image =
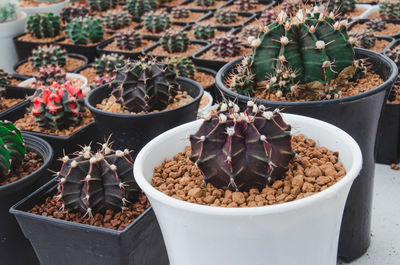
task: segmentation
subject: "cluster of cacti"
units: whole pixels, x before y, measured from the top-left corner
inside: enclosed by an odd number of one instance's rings
[[[27,22],[27,29],[30,34],[34,37],[39,39],[46,38],[51,38],[55,37],[59,35],[61,29],[60,22],[60,18],[52,13],[37,13],[31,16],[30,16]]]
[[[5,69],[0,68],[0,84],[5,85],[9,84],[11,82],[12,78],[12,76],[4,70]]]
[[[221,9],[216,11],[215,16],[216,21],[221,24],[231,24],[236,22],[237,20],[237,16],[238,16],[237,12],[233,12],[235,11]]]
[[[131,17],[129,13],[125,11],[111,11],[104,15],[104,16],[103,20],[106,27],[113,30],[117,30],[127,26],[129,25],[131,21]]]
[[[60,84],[67,82],[66,81],[66,73],[58,66],[54,66],[48,65],[50,66],[40,68],[40,70],[38,74],[35,78],[37,81],[37,85],[40,86],[49,86],[56,82]]]
[[[243,28],[241,34],[246,39],[251,36],[256,37],[258,37],[260,30],[258,26],[255,26],[251,25]]]
[[[340,14],[347,14],[353,11],[354,11],[356,2],[356,0],[329,0],[327,8],[329,12],[336,12]]]
[[[139,20],[144,14],[157,8],[157,4],[156,0],[128,0],[126,4],[126,10],[132,15],[133,19]]]
[[[114,53],[110,54],[104,54],[100,57],[96,58],[94,64],[94,70],[96,74],[112,73],[116,72],[119,68],[123,67],[125,61],[125,57],[123,55],[119,55]]]
[[[116,44],[119,49],[126,50],[132,50],[138,48],[142,46],[142,36],[138,33],[136,33],[134,30],[118,32],[115,38]]]
[[[0,2],[0,23],[2,23],[15,20],[17,19],[17,3],[8,1],[4,1]]]
[[[188,48],[190,42],[188,37],[186,33],[184,31],[176,30],[167,30],[163,35],[160,40],[162,48],[169,53],[174,53],[185,52]]]
[[[151,12],[146,13],[143,18],[142,23],[143,27],[148,31],[152,32],[153,33],[157,33],[161,32],[170,27],[171,23],[171,21],[167,13],[165,12],[155,12],[151,11]]]
[[[6,121],[0,121],[0,178],[5,177],[9,175],[13,169],[18,168],[22,163],[25,157],[26,150],[24,142],[21,133],[15,126],[12,122]]]
[[[370,21],[366,22],[366,28],[374,32],[378,32],[382,31],[386,29],[387,25],[386,21],[384,21],[380,19],[371,19]]]
[[[367,49],[374,47],[377,39],[373,33],[372,34],[370,30],[365,30],[357,33],[351,36],[356,39],[356,46],[359,47]]]
[[[219,111],[215,114],[208,116],[195,134],[190,135],[191,151],[190,159],[203,173],[205,182],[209,183],[218,188],[236,191],[247,191],[252,188],[263,189],[276,180],[284,177],[284,173],[289,169],[289,163],[295,155],[291,145],[291,126],[286,124],[278,110],[267,111],[264,106],[258,106],[250,101],[246,110],[241,113],[238,106],[232,103],[220,105]]]
[[[88,5],[90,9],[90,11],[95,12],[102,12],[112,8],[115,7],[116,3],[116,1],[112,0],[88,0]]]
[[[165,109],[169,104],[173,102],[175,97],[180,89],[180,85],[176,82],[176,75],[175,71],[163,63],[158,62],[154,60],[144,58],[138,61],[127,63],[125,67],[118,72],[115,80],[112,84],[113,88],[112,94],[116,97],[117,101],[128,111],[138,113],[142,112],[147,113],[153,111],[160,111]]]
[[[193,27],[194,36],[196,39],[205,40],[211,39],[214,38],[216,29],[214,26],[206,24],[198,24]]]
[[[275,10],[268,9],[264,9],[260,16],[259,20],[263,26],[267,26],[271,24],[275,21],[277,15]]]
[[[75,18],[80,17],[84,17],[89,14],[89,10],[86,6],[77,4],[72,4],[67,6],[61,11],[60,16],[61,20],[66,24],[73,20]]]
[[[29,58],[29,62],[36,68],[37,68],[49,65],[53,65],[64,66],[66,65],[67,51],[64,49],[57,45],[48,45],[50,46],[42,45],[44,46],[40,46],[32,51],[32,55]]]
[[[231,57],[237,56],[240,55],[241,49],[243,46],[241,42],[237,36],[231,35],[229,34],[224,36],[216,38],[212,43],[211,47],[214,54],[220,58]]]
[[[82,117],[82,113],[85,109],[84,100],[84,95],[81,88],[75,87],[68,81],[62,84],[54,82],[49,86],[42,86],[36,89],[35,93],[30,98],[30,111],[39,127],[55,130],[59,130],[78,123]]]
[[[109,209],[118,212],[124,209],[130,203],[134,202],[140,193],[140,189],[136,183],[133,174],[133,160],[128,149],[112,151],[110,143],[103,143],[99,152],[93,153],[90,146],[85,146],[72,158],[65,156],[60,159],[63,163],[60,171],[56,173],[59,184],[58,187],[59,194],[58,198],[62,199],[63,205],[68,211],[85,213],[89,218],[98,213],[103,213]]]
[[[215,0],[195,0],[197,6],[202,6],[209,7],[214,5],[215,4]]]
[[[400,49],[396,48],[391,48],[393,49],[388,50],[386,53],[387,56],[394,61],[395,64],[400,67]]]
[[[190,14],[190,13],[189,9],[181,7],[174,7],[173,9],[172,7],[171,13],[173,18],[178,19],[188,18]]]
[[[87,44],[94,43],[98,42],[102,40],[104,35],[103,24],[102,20],[98,18],[94,18],[90,16],[85,16],[87,17],[82,17],[76,18],[69,22],[65,30],[68,37],[74,44]]]
[[[400,19],[400,1],[396,0],[387,0],[383,1],[381,0],[379,3],[379,13],[381,18],[386,19]]]
[[[195,68],[191,59],[183,57],[166,57],[168,58],[164,59],[164,63],[171,68],[175,70],[177,76],[184,77],[191,79],[194,79],[195,69]]]
[[[249,11],[253,10],[257,8],[258,0],[235,0],[234,2],[234,6],[236,9],[236,10],[240,12]]]

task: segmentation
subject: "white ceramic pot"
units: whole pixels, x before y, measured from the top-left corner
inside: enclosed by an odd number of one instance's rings
[[[55,14],[55,15],[59,15],[61,11],[69,2],[69,0],[66,0],[64,1],[48,5],[39,6],[31,7],[20,7],[20,10],[25,11],[28,17],[37,13],[47,13],[51,12]]]
[[[66,73],[66,76],[67,80],[75,79],[79,79],[83,80],[83,85],[80,87],[82,88],[86,88],[88,84],[88,81],[86,77],[82,75],[73,73]],[[27,79],[18,84],[19,87],[29,87],[35,82],[35,78],[33,77],[28,79]]]
[[[195,133],[203,121],[199,120],[171,129],[152,140],[141,150],[136,159],[134,167],[135,179],[149,199],[161,228],[171,265],[311,265],[336,265],[339,232],[346,199],[352,184],[361,169],[362,155],[358,145],[348,134],[333,125],[314,119],[296,115],[283,114],[285,121],[292,125],[294,134],[302,133],[307,137],[314,139],[317,144],[340,153],[339,159],[343,164],[347,173],[345,177],[333,186],[319,193],[303,199],[272,206],[240,208],[228,208],[199,205],[172,198],[155,189],[151,184],[154,167],[160,165],[165,158],[171,158],[190,144],[186,136]]]
[[[209,92],[205,91],[204,92],[203,97],[207,97],[209,99],[209,103],[208,101],[207,105],[203,106],[204,107],[199,108],[198,113],[200,116],[205,114],[209,111],[211,106],[212,106],[213,102],[213,98]]]
[[[13,40],[13,37],[23,33],[25,29],[25,25],[27,20],[27,15],[23,12],[19,12],[18,19],[14,21],[4,22],[6,23],[0,23],[0,68],[4,69],[8,72],[13,72],[13,66],[18,60],[16,51]]]

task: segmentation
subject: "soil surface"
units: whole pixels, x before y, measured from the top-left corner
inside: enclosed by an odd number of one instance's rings
[[[377,11],[373,13],[368,16],[368,18],[380,18],[380,14],[379,11]]]
[[[27,152],[21,166],[16,169],[12,170],[12,171],[8,177],[4,178],[0,178],[0,186],[6,185],[23,178],[27,176],[32,173],[38,169],[43,165],[43,161],[42,157],[38,154],[33,152]]]
[[[28,61],[19,66],[15,71],[19,74],[30,76],[35,76],[39,73],[39,69],[35,68],[31,63],[28,59]],[[71,72],[84,65],[85,65],[85,61],[75,58],[67,56],[66,59],[66,64],[62,69],[66,72]]]
[[[63,31],[60,31],[60,33],[58,36],[51,38],[37,38],[28,33],[23,35],[19,37],[18,38],[19,41],[27,42],[42,43],[46,44],[50,44],[57,40],[61,38],[65,35]],[[23,2],[25,1],[20,1]]]
[[[20,8],[21,7],[40,7],[47,6],[62,2],[64,0],[60,0],[48,2],[40,2],[40,3],[36,1],[26,0],[22,0],[24,1],[19,1]]]
[[[203,88],[206,88],[214,84],[214,77],[205,73],[195,70],[195,73],[194,80],[201,84]]]
[[[63,40],[56,43],[65,44],[78,46],[87,47],[91,47],[96,46],[102,42],[107,40],[114,36],[113,35],[113,34],[108,33],[104,33],[103,39],[101,41],[93,43],[85,44],[75,44],[67,37]]]
[[[107,210],[104,214],[97,213],[91,218],[79,212],[77,213],[70,213],[66,210],[62,210],[62,200],[57,200],[56,195],[47,198],[43,204],[34,206],[29,212],[33,214],[59,219],[61,220],[101,227],[117,230],[122,230],[125,228],[145,211],[150,205],[145,195],[142,193],[139,197],[137,202],[130,204],[127,209],[121,212],[115,212],[111,210]]]
[[[190,44],[185,52],[170,53],[164,50],[164,48],[159,44],[153,49],[147,52],[147,54],[157,56],[176,57],[189,57],[191,56],[198,51],[205,47],[204,45],[196,44]]]
[[[201,99],[199,107],[199,111],[200,110],[209,104],[210,100],[210,98],[206,95],[204,94],[202,98]]]
[[[96,79],[97,75],[95,72],[93,67],[88,67],[83,70],[79,72],[79,74],[84,76],[88,79],[88,83],[89,85],[93,83],[94,83],[95,79]]]
[[[0,106],[0,112],[4,111],[13,106],[25,100],[26,99],[20,98],[3,98],[2,96]]]
[[[380,53],[388,46],[390,42],[386,40],[382,39],[377,39],[374,46],[371,48],[369,49],[374,51]]]
[[[159,5],[166,6],[180,6],[180,3],[184,2],[184,0],[173,0],[171,1],[162,3]]]
[[[150,40],[142,39],[142,46],[134,49],[132,50],[125,50],[121,49],[118,47],[116,42],[114,38],[114,41],[105,46],[103,49],[108,51],[112,51],[130,53],[135,53],[140,52],[147,48],[155,43],[155,41]]]
[[[222,24],[216,21],[216,20],[215,16],[201,21],[203,23],[209,24],[217,26],[228,26],[233,27],[241,25],[243,23],[249,19],[249,17],[246,17],[238,15],[236,21],[228,24]]]
[[[205,52],[200,55],[199,58],[208,60],[221,61],[228,62],[233,60],[239,57],[252,53],[252,49],[250,48],[245,47],[243,48],[242,48],[239,55],[232,57],[226,57],[222,58],[218,56],[216,56],[212,50],[212,48],[209,49]]]
[[[343,14],[343,17],[347,18],[351,18],[360,16],[367,10],[363,9],[355,8],[352,12],[345,14]]]
[[[256,8],[248,10],[241,10],[243,9],[238,10],[235,6],[234,4],[229,5],[223,8],[224,9],[230,10],[238,12],[248,12],[246,13],[258,12],[262,10],[266,7],[266,4],[262,4],[260,3],[256,5]]]
[[[214,5],[208,7],[206,6],[199,6],[197,5],[195,0],[187,4],[183,5],[180,5],[186,8],[195,9],[202,9],[206,10],[215,9],[219,8],[221,5],[225,4],[225,1],[215,1]]]
[[[119,32],[131,30],[138,26],[139,24],[135,22],[131,21],[129,24],[124,27],[120,28],[121,29],[117,29],[113,30],[115,29],[106,28],[107,31],[114,32]],[[102,18],[102,16],[98,16],[101,18]],[[106,13],[109,12],[108,10]]]
[[[376,31],[372,32],[374,35],[379,36],[392,36],[398,34],[400,31],[400,24],[387,23],[387,28],[381,31]],[[366,31],[366,25],[365,23],[363,24],[356,24],[350,28],[349,34],[351,34],[364,31],[365,29]]]
[[[176,25],[171,25],[169,28],[165,29],[165,31],[158,33],[154,33],[150,31],[149,32],[146,28],[142,27],[138,29],[136,29],[136,33],[138,33],[142,35],[158,36],[162,36],[167,29],[178,30],[182,29],[182,26]]]
[[[271,185],[261,190],[255,189],[251,189],[247,192],[233,192],[229,190],[218,189],[209,183],[205,185],[201,171],[188,158],[190,154],[190,147],[186,147],[185,152],[178,153],[172,160],[167,158],[160,166],[155,167],[153,178],[153,186],[160,191],[167,195],[177,199],[199,204],[212,206],[233,207],[252,207],[278,204],[300,199],[322,191],[333,185],[345,176],[346,172],[338,158],[339,154],[324,147],[317,146],[314,140],[308,139],[302,135],[292,137],[292,146],[297,155],[289,164],[289,169],[284,175],[283,180],[277,180]]]

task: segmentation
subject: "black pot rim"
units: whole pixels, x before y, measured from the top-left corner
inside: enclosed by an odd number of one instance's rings
[[[265,104],[273,105],[288,106],[314,105],[325,104],[330,104],[343,103],[357,100],[377,93],[384,90],[388,87],[392,87],[392,85],[396,79],[398,74],[398,69],[395,63],[385,55],[380,54],[370,50],[359,48],[355,48],[356,55],[361,54],[367,56],[368,58],[375,57],[384,62],[385,64],[390,65],[392,70],[389,77],[383,83],[376,87],[368,91],[355,95],[347,97],[327,100],[309,101],[300,102],[298,101],[294,102],[278,101],[270,101],[252,98],[252,97],[241,95],[228,89],[225,85],[222,79],[223,73],[227,71],[227,69],[241,61],[244,56],[237,59],[223,66],[217,73],[215,80],[218,89],[222,90],[225,93],[236,98],[249,101],[251,100]]]
[[[187,78],[181,77],[176,78],[179,83],[184,82],[189,83],[195,86],[199,89],[199,94],[190,102],[184,105],[177,108],[155,112],[148,113],[144,114],[133,114],[115,113],[101,110],[90,104],[89,100],[92,96],[95,93],[99,90],[106,88],[108,88],[109,84],[102,85],[90,91],[85,98],[85,104],[91,112],[96,114],[110,116],[118,118],[123,118],[146,117],[152,117],[160,115],[164,115],[165,113],[172,112],[176,111],[196,103],[196,101],[200,100],[203,95],[204,91],[203,87],[197,82],[193,80]]]

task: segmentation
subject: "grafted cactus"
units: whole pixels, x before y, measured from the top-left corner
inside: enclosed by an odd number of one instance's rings
[[[212,43],[212,50],[215,55],[221,58],[238,56],[243,46],[237,36],[232,35],[228,35],[221,37],[216,38]]]
[[[235,0],[234,3],[234,7],[235,7],[237,11],[242,12],[246,12],[251,11],[257,8],[258,0]]]
[[[110,54],[104,54],[101,56],[95,59],[94,68],[95,73],[98,74],[113,73],[124,66],[125,57],[123,55],[119,55],[114,53]]]
[[[117,30],[127,26],[129,25],[131,21],[131,17],[129,13],[125,11],[119,11],[121,10],[117,11],[111,11],[107,13],[104,17],[104,23],[106,27],[113,30]]]
[[[156,0],[128,0],[125,9],[132,15],[133,19],[138,20],[146,13],[150,11],[155,10],[158,6]]]
[[[214,38],[216,29],[215,27],[211,25],[199,24],[197,26],[196,24],[193,28],[194,35],[196,39],[204,40],[208,40]]]
[[[137,33],[133,30],[129,30],[131,31],[118,32],[115,38],[116,42],[118,48],[124,50],[132,50],[138,48],[142,46],[142,36],[138,33]]]
[[[247,191],[252,188],[263,189],[276,180],[284,177],[284,173],[289,169],[289,162],[295,155],[291,146],[291,126],[285,123],[278,110],[267,112],[263,106],[259,107],[252,102],[248,102],[248,108],[242,113],[237,105],[223,103],[217,113],[206,118],[196,133],[190,136],[191,152],[190,160],[194,162],[204,175],[204,180],[218,188],[243,191]]]
[[[216,21],[221,24],[231,24],[237,21],[237,12],[233,12],[235,11],[221,9],[216,11],[215,16]]]
[[[59,35],[61,29],[60,22],[60,18],[52,13],[43,13],[41,14],[37,13],[31,16],[30,16],[27,22],[27,29],[30,34],[35,37],[39,39],[46,38],[51,38],[55,37]]]
[[[379,0],[379,13],[381,18],[386,19],[400,19],[400,2],[397,0],[384,0],[386,1],[381,0],[380,2]]]
[[[61,66],[61,67],[66,65],[67,51],[59,46],[57,45],[42,45],[44,46],[40,46],[32,51],[32,55],[29,58],[29,62],[36,68],[44,67],[49,65],[56,66]]]
[[[183,57],[167,57],[164,61],[165,64],[172,69],[174,69],[177,75],[177,76],[184,77],[191,79],[194,79],[195,69],[195,68],[191,59]]]
[[[184,31],[172,30],[167,30],[163,35],[160,40],[162,48],[169,53],[174,53],[185,52],[188,48],[190,42],[188,37]]]
[[[66,24],[73,20],[75,18],[80,17],[84,17],[89,14],[89,10],[86,6],[82,5],[75,4],[71,4],[63,8],[60,14],[61,20]]]
[[[166,12],[154,12],[152,11],[145,14],[142,21],[142,24],[145,29],[153,33],[157,33],[161,32],[170,27],[171,23],[171,21],[169,17]]]
[[[98,42],[102,40],[104,35],[103,27],[103,23],[100,18],[95,18],[88,16],[83,18],[82,17],[76,18],[69,23],[68,24],[65,31],[67,35],[74,44],[84,44],[82,45]]]
[[[59,66],[55,66],[49,65],[45,67],[41,67],[39,72],[38,75],[34,78],[36,79],[39,86],[49,86],[56,82],[60,84],[66,82],[66,73]]]

